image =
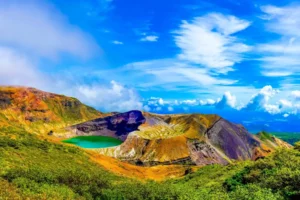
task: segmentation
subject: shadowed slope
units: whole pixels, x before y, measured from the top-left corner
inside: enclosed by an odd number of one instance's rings
[[[104,118],[100,118],[86,122],[74,125],[67,128],[66,129],[71,132],[67,134],[69,135],[67,136],[76,135],[95,135],[108,136],[116,138],[124,141],[129,133],[138,130],[138,128],[141,124],[145,122],[145,118],[144,117],[140,111],[129,111],[131,112],[120,113],[110,116],[108,116]]]

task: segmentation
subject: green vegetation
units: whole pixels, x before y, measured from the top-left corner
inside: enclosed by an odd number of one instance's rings
[[[264,131],[262,131],[258,133],[258,137],[263,141],[271,140],[272,142],[272,135]]]
[[[141,182],[137,180],[118,176],[107,171],[91,161],[87,153],[79,148],[61,144],[55,144],[39,138],[20,129],[7,127],[0,129],[0,199],[98,199],[236,199],[240,200],[247,199],[296,199],[300,197],[300,158],[299,143],[294,150],[279,150],[272,155],[254,162],[250,161],[234,163],[228,166],[212,165],[204,167],[179,179],[172,179],[161,182],[147,181]]]

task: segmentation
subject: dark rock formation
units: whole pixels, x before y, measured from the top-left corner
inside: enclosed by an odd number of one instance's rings
[[[7,92],[5,93],[0,93],[0,109],[3,108],[5,108],[11,104],[11,99],[12,101],[11,94],[12,93],[7,93]]]
[[[77,135],[98,135],[114,137],[123,141],[126,139],[128,134],[133,131],[138,130],[138,127],[145,122],[145,119],[141,112],[136,110],[117,114],[116,115],[110,116],[104,118],[100,118],[90,121],[75,125],[72,126],[67,128],[69,130]]]
[[[244,127],[233,124],[226,120],[222,118],[216,122],[206,133],[208,140],[210,144],[222,150],[227,157],[231,159],[239,160],[252,159],[253,149],[260,146],[260,142],[254,138],[254,136],[247,131]]]
[[[208,144],[204,142],[201,142],[197,140],[193,140],[188,142],[188,146],[190,150],[190,156],[193,162],[194,163],[199,166],[202,166],[212,164],[228,164],[228,161],[224,159],[221,154],[217,152],[215,148]]]

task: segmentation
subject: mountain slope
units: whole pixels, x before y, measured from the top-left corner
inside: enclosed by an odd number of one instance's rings
[[[39,133],[49,133],[51,130],[68,126],[77,123],[105,116],[105,115],[94,109],[83,104],[78,100],[74,98],[41,91],[33,88],[19,87],[0,87],[0,127],[5,127],[10,126],[23,128],[30,132]]]

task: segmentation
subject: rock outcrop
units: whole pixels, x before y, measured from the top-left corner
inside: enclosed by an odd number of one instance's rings
[[[138,130],[138,127],[145,122],[145,119],[141,112],[142,111],[131,111],[129,112],[121,113],[110,116],[108,116],[104,118],[100,118],[86,122],[74,125],[67,128],[66,129],[71,132],[72,135],[82,136],[83,135],[97,135],[108,136],[112,137],[125,141],[129,133]]]

